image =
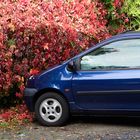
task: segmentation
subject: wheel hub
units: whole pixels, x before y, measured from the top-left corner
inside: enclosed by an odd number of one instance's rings
[[[62,107],[60,103],[55,99],[51,98],[49,98],[45,100],[41,103],[39,111],[40,111],[40,113],[41,117],[46,121],[51,123],[54,122],[55,122],[60,119],[60,118],[62,114]]]

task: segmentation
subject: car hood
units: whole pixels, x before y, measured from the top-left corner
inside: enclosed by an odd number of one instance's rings
[[[49,67],[45,70],[38,74],[37,77],[40,77],[45,74],[53,71],[62,66],[61,64],[57,65],[56,65]]]

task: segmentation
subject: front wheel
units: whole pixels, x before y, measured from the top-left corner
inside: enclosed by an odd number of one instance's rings
[[[42,125],[53,126],[59,126],[64,124],[67,120],[69,116],[69,110],[68,105],[66,101],[63,97],[56,93],[52,93],[54,92],[50,93],[46,93],[41,96],[40,96],[35,105],[35,114],[37,119]]]

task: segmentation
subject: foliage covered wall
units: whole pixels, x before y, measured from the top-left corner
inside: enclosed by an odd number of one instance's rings
[[[96,43],[111,36],[111,35],[124,31],[125,23],[128,22],[126,17],[124,13],[121,13],[121,8],[123,4],[123,0],[56,0],[1,0],[0,5],[0,72],[0,106],[6,106],[18,103],[22,101],[22,94],[26,81],[29,76],[47,68],[48,67],[59,63],[70,58],[80,52],[88,48],[91,43]]]

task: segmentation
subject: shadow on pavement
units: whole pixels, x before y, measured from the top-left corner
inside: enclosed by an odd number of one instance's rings
[[[69,124],[83,123],[84,124],[94,124],[98,125],[99,124],[112,125],[127,126],[131,127],[132,125],[132,127],[137,126],[135,127],[140,127],[140,117],[103,117],[87,116],[72,116],[69,121]]]

